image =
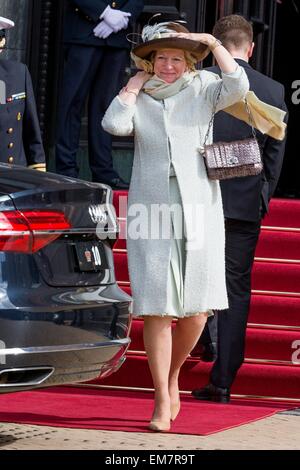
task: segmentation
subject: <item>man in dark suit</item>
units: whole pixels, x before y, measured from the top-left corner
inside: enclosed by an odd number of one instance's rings
[[[210,346],[210,350],[213,354],[213,343],[217,344],[217,356],[211,371],[209,384],[203,388],[193,390],[192,394],[196,399],[226,402],[230,400],[230,388],[244,359],[246,330],[251,294],[251,274],[256,246],[260,232],[261,220],[268,211],[269,202],[275,190],[280,174],[284,153],[285,141],[279,141],[257,132],[257,136],[262,152],[264,168],[260,175],[229,179],[221,181],[221,187],[225,219],[226,243],[225,251],[226,261],[226,276],[229,305],[229,309],[219,313],[209,321],[202,343]],[[284,87],[279,83],[253,69],[248,62],[254,49],[252,25],[241,16],[232,15],[221,18],[216,24],[213,31],[214,36],[222,42],[236,60],[246,71],[251,89],[260,100],[281,109],[287,110],[284,100]],[[252,132],[250,126],[224,112],[220,112],[215,116],[214,141],[232,141],[252,137]],[[210,67],[211,71],[220,74],[218,67]]]
[[[86,99],[89,94],[88,111],[88,131],[89,161],[93,181],[107,183],[115,189],[127,189],[128,185],[122,180],[113,167],[111,152],[111,136],[102,129],[101,121],[107,108],[120,89],[125,68],[129,55],[130,43],[126,37],[131,30],[131,26],[143,9],[143,0],[120,0],[116,1],[102,0],[67,0],[64,32],[65,54],[65,62],[63,86],[58,115],[58,129],[56,147],[56,167],[58,173],[73,177],[78,177],[78,169],[76,163],[76,155],[79,145],[82,110]]]
[[[45,170],[45,157],[40,130],[31,78],[28,69],[24,64],[14,61],[4,59],[0,59],[0,162],[4,163],[22,165],[35,169]],[[8,19],[0,17],[0,51],[1,53],[6,44],[5,30],[14,26],[14,23]]]

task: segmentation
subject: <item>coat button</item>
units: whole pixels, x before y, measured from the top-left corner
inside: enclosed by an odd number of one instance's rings
[[[14,157],[10,156],[9,158],[8,156],[8,163],[12,164],[14,161]]]
[[[22,115],[19,111],[17,114],[17,120],[20,121],[22,117]]]
[[[79,8],[75,8],[75,11],[76,13],[79,12]]]
[[[12,134],[14,129],[13,128],[9,128],[7,131],[8,134]]]
[[[8,148],[10,149],[14,147],[14,142],[13,144],[12,142],[8,144]]]
[[[112,6],[114,9],[117,5],[116,2],[112,2]]]

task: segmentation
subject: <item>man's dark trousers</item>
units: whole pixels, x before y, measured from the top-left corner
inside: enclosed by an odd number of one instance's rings
[[[78,168],[76,162],[76,155],[79,145],[82,112],[87,97],[89,94],[88,107],[88,127],[89,159],[93,182],[108,182],[119,176],[113,168],[111,156],[111,136],[102,129],[101,122],[105,112],[112,100],[118,94],[128,59],[128,50],[123,48],[108,47],[97,47],[72,44],[66,47],[66,57],[62,95],[63,99],[60,104],[58,118],[59,122],[58,126],[56,150],[56,168],[58,173],[77,178],[78,174]]]
[[[230,389],[238,370],[244,360],[244,355],[246,331],[251,292],[251,271],[254,260],[254,254],[260,231],[261,220],[268,211],[269,202],[274,193],[281,169],[284,154],[285,140],[279,141],[257,131],[257,137],[261,148],[264,169],[260,175],[224,180],[220,182],[225,220],[225,233],[226,241],[225,260],[229,309],[217,313],[216,318],[208,319],[204,343],[213,342],[218,344],[217,359],[210,374],[210,381],[214,386]],[[248,63],[241,59],[235,59],[244,68],[249,80],[250,88],[261,100],[282,110],[288,111],[284,100],[284,88],[281,84],[253,69]],[[215,115],[214,128],[214,141],[233,141],[247,138],[252,136],[251,127],[237,119],[224,112],[220,112]],[[220,68],[215,66],[207,69],[220,75]],[[216,321],[218,329],[214,328]]]
[[[243,221],[232,219],[225,219],[226,246],[225,250],[226,256],[226,279],[228,296],[228,300],[230,308],[218,313],[214,321],[218,321],[218,329],[221,333],[218,338],[218,356],[213,366],[210,377],[212,383],[218,387],[229,388],[234,380],[237,372],[244,360],[245,338],[250,301],[251,285],[251,271],[254,258],[254,254],[260,231],[260,221],[256,222]]]

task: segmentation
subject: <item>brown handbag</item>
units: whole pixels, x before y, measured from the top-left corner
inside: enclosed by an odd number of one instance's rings
[[[211,120],[210,120],[207,132],[205,136],[203,148],[201,152],[203,156],[207,172],[208,178],[214,180],[220,180],[238,177],[257,175],[262,171],[263,167],[260,149],[256,136],[255,130],[253,126],[253,118],[245,98],[245,104],[249,117],[249,124],[252,129],[252,133],[253,137],[245,139],[229,142],[219,142],[206,145],[206,142],[213,124],[215,114],[218,101],[220,96],[222,85],[221,85],[218,93]]]

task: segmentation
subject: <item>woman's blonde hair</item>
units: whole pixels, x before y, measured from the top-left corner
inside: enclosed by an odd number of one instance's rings
[[[155,57],[158,51],[153,51],[155,52],[152,52],[148,60],[145,59],[141,59],[143,63],[143,67],[144,71],[150,74],[154,74],[154,65]],[[191,72],[196,70],[195,66],[197,62],[197,60],[190,52],[183,50],[188,69]]]

